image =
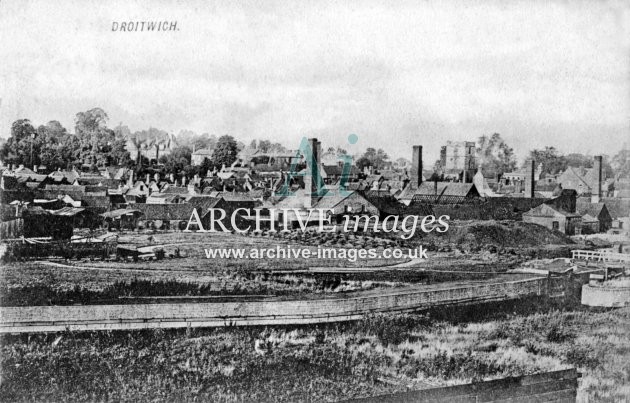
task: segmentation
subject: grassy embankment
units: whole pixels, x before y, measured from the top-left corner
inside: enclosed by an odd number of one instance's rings
[[[373,317],[352,324],[317,327],[217,329],[211,330],[82,333],[41,336],[3,337],[1,344],[2,382],[0,386],[0,399],[4,401],[115,400],[159,400],[268,401],[331,400],[388,393],[416,388],[527,374],[576,366],[583,373],[578,397],[580,401],[621,401],[630,395],[630,308],[606,312],[568,311],[533,312],[547,304],[522,301],[509,303],[436,311],[427,316],[414,315]]]

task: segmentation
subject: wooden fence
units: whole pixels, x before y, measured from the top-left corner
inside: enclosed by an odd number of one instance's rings
[[[626,254],[603,251],[576,250],[575,250],[572,250],[572,258],[576,260],[588,260],[593,261],[626,263],[630,263],[630,254]]]
[[[574,369],[563,370],[523,376],[506,378],[488,381],[445,387],[441,387],[352,400],[351,402],[371,403],[416,402],[551,402],[576,402],[579,373]]]
[[[215,303],[132,304],[126,305],[44,306],[10,307],[0,307],[0,333],[15,333],[96,330],[122,330],[158,328],[212,327],[233,326],[307,324],[357,320],[369,314],[391,312],[407,312],[445,305],[506,300],[538,295],[548,295],[548,278],[538,277],[524,280],[452,285],[440,285],[432,286],[420,285],[389,291],[382,290],[359,292],[346,295],[326,298],[295,300],[268,299]]]

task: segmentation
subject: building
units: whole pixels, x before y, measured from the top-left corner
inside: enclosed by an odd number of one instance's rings
[[[446,145],[441,147],[440,157],[440,161],[444,176],[449,179],[462,182],[471,182],[477,168],[476,153],[476,146],[474,142],[463,141],[459,142],[448,141]],[[415,162],[412,159],[412,166]]]
[[[578,195],[592,195],[598,199],[607,195],[609,186],[605,185],[606,178],[602,168],[602,156],[594,156],[594,163],[592,168],[576,167],[569,167],[562,173],[558,176],[557,181],[563,189],[573,189],[577,191]]]
[[[540,225],[553,230],[559,231],[567,235],[575,235],[581,233],[581,224],[582,218],[580,214],[574,213],[558,208],[556,205],[544,203],[531,209],[523,214],[523,221]]]
[[[211,149],[205,148],[204,149],[200,149],[193,152],[191,156],[191,164],[194,166],[198,166],[202,165],[205,159],[211,160],[215,149]]]
[[[130,153],[130,158],[134,161],[139,161],[140,157],[145,157],[151,162],[158,162],[160,156],[169,155],[177,145],[175,135],[153,129],[149,129],[149,131],[137,132],[127,138],[125,146],[126,150]]]
[[[594,233],[607,232],[612,226],[613,219],[605,203],[601,202],[592,204],[590,198],[578,198],[576,207],[577,212],[583,216],[583,223],[584,233],[586,233],[587,226]],[[597,221],[597,225],[592,221],[588,221],[589,217]]]

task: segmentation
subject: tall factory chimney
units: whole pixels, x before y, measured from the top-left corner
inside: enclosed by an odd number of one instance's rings
[[[595,174],[595,182],[592,188],[591,203],[599,203],[600,199],[602,196],[602,156],[594,156],[594,167],[593,167]]]
[[[422,181],[422,172],[423,168],[422,157],[422,146],[418,145],[414,145],[412,153],[412,159],[410,179],[411,189],[417,189],[421,185]]]
[[[524,197],[530,198],[534,198],[535,186],[535,160],[526,160],[526,173],[524,190],[525,192]]]
[[[318,198],[318,185],[321,181],[319,169],[320,169],[321,149],[321,143],[315,138],[310,138],[308,141],[312,156],[310,160],[306,161],[308,166],[307,169],[307,173],[304,177],[305,191],[305,207],[310,209]]]

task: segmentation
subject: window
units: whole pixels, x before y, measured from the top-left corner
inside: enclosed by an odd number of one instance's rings
[[[555,230],[559,230],[559,222],[557,221],[553,221],[552,224],[552,229]]]

